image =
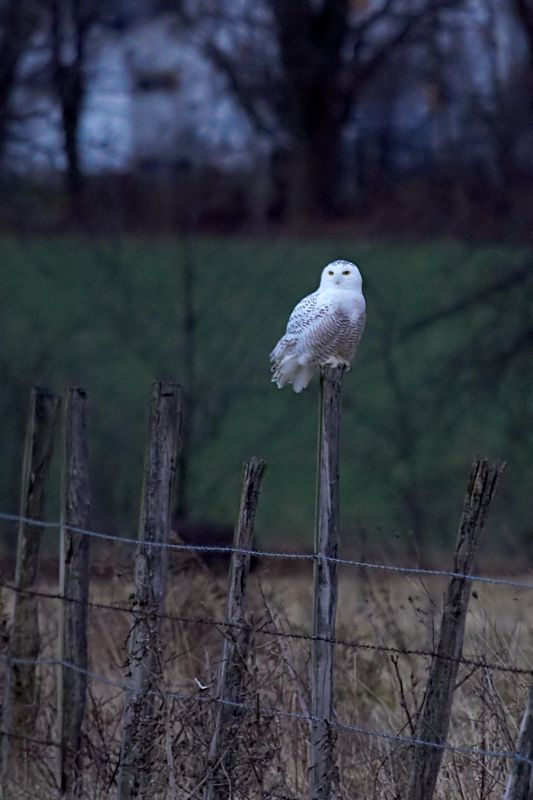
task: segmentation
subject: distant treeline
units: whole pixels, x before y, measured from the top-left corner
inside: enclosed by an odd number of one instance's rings
[[[210,166],[185,177],[146,176],[137,172],[92,176],[84,179],[84,192],[75,216],[71,215],[62,189],[55,178],[44,183],[17,180],[3,186],[3,201],[0,207],[0,228],[4,233],[48,235],[78,232],[92,234],[223,234],[254,233],[260,235],[268,230],[304,235],[317,232],[317,223],[322,234],[351,238],[355,236],[392,236],[413,242],[426,237],[456,237],[481,242],[530,243],[533,237],[533,205],[526,199],[533,195],[533,180],[522,179],[508,185],[504,204],[498,194],[485,191],[482,184],[456,182],[452,175],[439,177],[421,174],[398,177],[387,187],[370,187],[349,210],[333,218],[285,221],[276,204],[264,204],[269,182],[265,179],[262,198],[257,198],[258,178],[249,172],[226,173]]]
[[[94,0],[1,0],[0,5],[0,176],[3,199],[2,225],[47,230],[77,227],[166,230],[186,227],[203,230],[239,230],[276,224],[301,227],[316,222],[357,224],[363,230],[524,237],[533,229],[530,195],[533,185],[533,5],[532,0],[418,0],[415,4],[397,0],[299,2],[204,0],[195,3],[142,0],[132,4]]]

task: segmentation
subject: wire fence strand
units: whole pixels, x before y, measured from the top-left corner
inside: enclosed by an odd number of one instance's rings
[[[434,658],[460,664],[475,669],[482,669],[504,673],[533,677],[533,668],[490,662],[472,655],[457,657],[431,650],[384,645],[347,639],[340,637],[323,637],[301,632],[288,631],[262,624],[239,623],[202,617],[160,613],[154,613],[153,616],[161,620],[186,624],[209,626],[218,629],[244,629],[254,634],[291,639],[299,641],[322,641],[336,646],[384,653],[394,655]],[[55,600],[71,603],[81,603],[81,599],[43,591],[20,587],[0,579],[0,587],[12,592],[33,596],[47,600]],[[135,615],[135,610],[130,606],[104,603],[100,601],[88,601],[87,606],[99,610],[106,610],[122,614]]]
[[[74,526],[64,525],[64,529],[75,534],[88,536],[96,539],[144,548],[161,548],[173,551],[177,551],[231,555],[235,553],[265,558],[307,561],[323,560],[340,565],[400,574],[430,576],[462,579],[470,582],[510,587],[518,589],[533,590],[533,583],[514,579],[500,578],[483,575],[462,573],[451,570],[410,567],[334,557],[316,553],[294,553],[254,549],[245,549],[222,545],[205,545],[147,541],[129,537],[101,532]],[[60,522],[40,520],[0,511],[0,520],[22,523],[41,528],[59,530],[62,526]]]
[[[384,730],[372,729],[333,719],[326,720],[306,712],[306,708],[299,712],[262,704],[258,701],[252,705],[215,696],[202,687],[198,692],[190,693],[168,689],[151,689],[149,694],[189,704],[223,704],[245,714],[254,714],[269,718],[286,719],[309,725],[326,722],[331,729],[350,735],[357,735],[412,748],[416,747],[431,748],[473,759],[501,759],[524,763],[533,768],[533,760],[513,750],[486,749],[433,741]],[[103,541],[143,548],[158,547],[173,551],[227,555],[237,553],[259,557],[295,561],[314,561],[320,558],[344,566],[415,576],[457,578],[477,583],[511,587],[515,589],[533,589],[533,582],[479,575],[465,574],[451,570],[419,568],[332,557],[305,552],[292,553],[257,549],[243,549],[230,546],[177,543],[158,543],[72,526],[62,526],[69,532]],[[428,649],[400,647],[337,637],[322,637],[303,632],[285,630],[273,624],[273,620],[253,624],[178,614],[156,613],[157,618],[175,623],[211,626],[224,636],[236,628],[246,628],[251,634],[306,642],[323,641],[335,646],[351,648],[362,651],[379,652],[392,656],[420,657],[455,662],[474,670],[481,669],[533,679],[533,669],[519,665],[491,662],[473,655],[454,656]],[[3,653],[0,657],[8,670],[14,665],[29,665],[46,668],[61,667],[84,675],[89,679],[119,691],[117,697],[130,691],[129,683],[115,677],[107,677],[60,658],[23,658]],[[17,585],[0,579],[0,587],[7,591],[64,603],[81,603],[78,598]],[[0,512],[0,520],[25,524],[47,530],[61,530],[61,523]],[[89,600],[86,605],[91,609],[136,616],[138,612],[130,605]],[[61,743],[46,738],[42,739],[1,729],[0,735],[26,740],[40,746],[61,747]],[[118,767],[122,764],[107,752],[102,755],[106,762]]]
[[[325,722],[332,728],[343,732],[377,738],[381,740],[397,742],[409,746],[432,748],[469,757],[493,758],[520,761],[533,768],[533,760],[517,752],[505,750],[495,750],[483,749],[432,741],[385,731],[371,729],[335,720],[324,720],[314,715],[289,711],[275,707],[258,705],[250,706],[242,702],[230,701],[223,698],[197,694],[193,695],[170,690],[163,691],[151,690],[151,694],[158,696],[162,694],[169,698],[189,703],[212,703],[230,706],[244,712],[257,714],[267,717],[279,717],[307,723]],[[0,653],[0,659],[12,664],[52,667],[60,666],[85,675],[89,679],[117,688],[124,692],[128,692],[130,687],[126,683],[105,677],[65,660],[57,658],[16,658]],[[4,735],[11,735],[9,731],[4,731]]]

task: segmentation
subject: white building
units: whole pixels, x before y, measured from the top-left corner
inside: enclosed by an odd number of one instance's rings
[[[249,167],[268,158],[269,145],[256,134],[230,93],[224,76],[216,72],[193,39],[185,33],[174,15],[169,14],[152,19],[141,19],[126,31],[94,30],[87,67],[87,93],[80,134],[83,170],[87,172],[139,169],[162,172],[184,161],[230,167]],[[347,149],[353,149],[356,140],[377,140],[387,124],[395,132],[396,151],[390,154],[397,164],[424,157],[424,148],[445,150],[464,137],[469,124],[477,137],[477,126],[468,121],[473,98],[484,104],[490,96],[491,70],[497,69],[503,81],[507,77],[515,59],[524,57],[509,11],[499,1],[496,61],[488,64],[483,39],[492,29],[483,2],[470,0],[467,13],[459,15],[449,42],[443,41],[444,75],[453,91],[453,102],[436,106],[418,64],[413,67],[414,80],[400,80],[396,74],[387,79],[396,92],[392,107],[385,90],[376,90],[347,126]],[[22,63],[20,84],[15,94],[16,117],[6,159],[7,168],[15,172],[53,172],[64,167],[59,109],[51,97],[45,69],[50,55],[43,36]],[[401,141],[413,144],[402,150]],[[479,130],[479,141],[483,142],[483,131]],[[414,49],[408,58],[417,57]]]
[[[187,39],[171,15],[141,22],[126,32],[94,31],[87,68],[87,92],[80,133],[83,170],[89,173],[136,168],[164,170],[183,160],[223,166],[248,165],[256,145],[253,134],[245,118],[226,90],[223,77],[216,74],[209,63]],[[14,96],[15,119],[6,159],[9,170],[16,172],[49,172],[64,168],[59,108],[50,95],[49,86],[40,79],[50,54],[42,42],[36,41],[37,47],[26,56],[21,68],[21,79]]]

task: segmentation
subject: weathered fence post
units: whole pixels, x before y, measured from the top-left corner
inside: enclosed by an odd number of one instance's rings
[[[533,760],[533,683],[529,688],[526,706],[520,728],[516,749],[517,755],[521,757],[514,760],[504,796],[504,800],[529,800],[533,795],[533,772],[531,764],[522,759]]]
[[[315,529],[314,596],[313,640],[311,654],[312,721],[310,751],[310,800],[328,800],[332,797],[335,767],[334,758],[334,737],[330,722],[333,716],[333,661],[334,649],[332,643],[324,640],[334,638],[337,600],[337,571],[335,562],[327,559],[337,557],[339,534],[339,468],[342,368],[326,366],[321,369],[317,478],[317,503]]]
[[[242,702],[243,686],[250,632],[245,626],[245,605],[246,587],[250,564],[250,553],[232,552],[225,621],[229,624],[226,629],[222,657],[218,671],[215,698],[219,701]],[[231,774],[234,754],[237,747],[236,734],[241,710],[217,701],[214,711],[214,719],[208,759],[208,777],[203,794],[203,800],[228,797],[229,787],[224,775]],[[262,459],[253,457],[245,464],[243,477],[239,511],[234,537],[234,548],[241,550],[250,550],[252,546],[255,515],[265,463]]]
[[[454,690],[463,643],[466,616],[471,589],[471,583],[467,578],[451,577],[445,598],[438,644],[425,693],[424,703],[416,731],[416,738],[437,744],[444,744],[448,733]],[[478,542],[499,477],[504,468],[504,462],[476,459],[473,463],[458,533],[453,569],[455,573],[471,575]],[[431,800],[436,784],[443,753],[442,748],[419,745],[414,748],[413,758],[410,769],[407,797],[411,800]]]
[[[35,714],[35,664],[10,664],[9,658],[38,658],[40,645],[37,602],[35,596],[23,592],[34,584],[38,567],[42,529],[20,520],[18,529],[15,583],[17,591],[14,598],[14,611],[8,653],[7,672],[2,713],[2,730],[27,735],[33,730]],[[20,516],[35,519],[41,519],[44,507],[44,492],[54,445],[54,438],[60,399],[44,388],[34,388],[31,393],[29,415],[27,424],[21,483]],[[13,747],[8,736],[2,738],[2,786],[8,772],[16,768],[15,759],[19,748]]]
[[[128,654],[130,685],[124,709],[121,754],[121,764],[118,782],[118,800],[128,800],[135,797],[150,798],[153,794],[150,785],[153,750],[157,736],[156,699],[157,684],[160,676],[159,623],[158,615],[163,612],[168,555],[165,547],[148,547],[145,543],[168,544],[173,488],[175,479],[182,410],[182,388],[172,383],[154,383],[150,405],[149,440],[145,461],[139,534],[139,546],[135,566],[135,592],[133,606],[133,624],[128,643]]]
[[[69,530],[73,527],[87,529],[89,522],[90,499],[88,450],[86,416],[86,392],[80,388],[67,388],[64,395],[63,422],[63,452],[61,502],[60,559],[60,596],[71,598],[72,602],[60,602],[59,627],[59,657],[58,674],[58,720],[60,748],[58,752],[60,789],[64,797],[73,798],[79,795],[81,743],[81,732],[85,707],[87,678],[83,672],[67,667],[70,663],[81,670],[87,670],[87,606],[89,586],[89,537]]]

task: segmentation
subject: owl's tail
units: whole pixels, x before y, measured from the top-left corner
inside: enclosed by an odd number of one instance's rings
[[[300,364],[297,356],[288,356],[280,361],[274,361],[272,370],[273,374],[272,379],[280,389],[287,384],[292,384],[293,389],[296,393],[300,393],[309,383],[314,374],[315,368],[315,364]]]

